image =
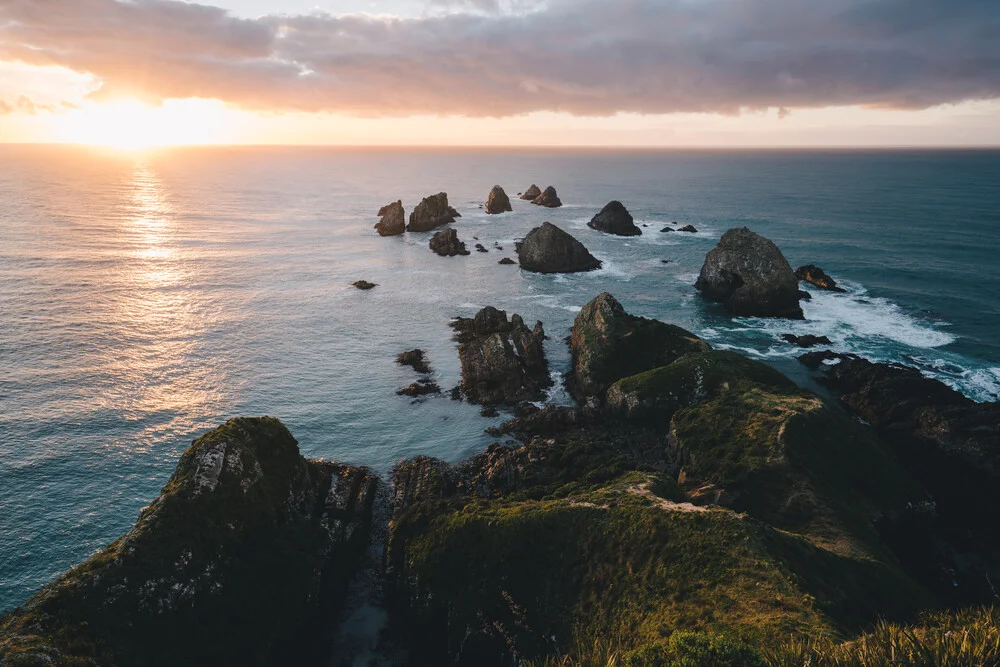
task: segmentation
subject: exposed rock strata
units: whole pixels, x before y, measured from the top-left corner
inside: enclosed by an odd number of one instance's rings
[[[382,207],[377,214],[382,219],[374,227],[382,237],[391,236],[403,234],[405,230],[405,213],[401,200]]]
[[[462,369],[462,392],[471,403],[512,405],[527,400],[538,400],[544,396],[544,389],[552,384],[543,348],[545,333],[541,322],[537,322],[532,330],[527,327],[520,316],[515,313],[508,322],[506,312],[487,306],[473,318],[459,318],[452,324],[456,331],[456,339],[461,343],[458,350]]]
[[[423,199],[411,213],[406,230],[412,232],[420,232],[429,231],[437,227],[451,223],[461,216],[456,210],[449,205],[447,194],[443,192],[436,195],[429,196]]]

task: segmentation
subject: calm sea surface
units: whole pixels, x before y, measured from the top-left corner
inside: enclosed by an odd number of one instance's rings
[[[460,382],[460,368],[448,321],[489,304],[545,322],[553,371],[565,372],[570,359],[563,340],[579,307],[603,290],[613,293],[631,312],[688,327],[713,343],[771,362],[806,385],[811,381],[780,334],[827,334],[839,350],[914,365],[980,401],[999,399],[1000,375],[1000,152],[682,152],[211,148],[127,154],[79,148],[0,146],[0,611],[17,605],[53,577],[123,533],[168,479],[179,455],[197,435],[233,416],[268,414],[284,419],[306,454],[387,469],[400,458],[423,453],[454,461],[486,447],[488,420],[476,408],[439,397],[415,403],[394,394],[416,376],[393,362],[397,352],[421,346],[446,390]],[[731,318],[699,298],[692,287],[705,255],[727,228],[745,225],[777,242],[792,265],[817,263],[849,289],[847,294],[814,293],[803,322]],[[445,190],[463,217],[455,226],[470,248],[476,236],[491,252],[441,259],[427,249],[428,233],[381,239],[372,229],[379,206],[401,198],[408,212],[422,196]],[[513,252],[513,241],[547,219],[565,228],[605,262],[604,270],[571,276],[539,276],[496,263]],[[556,186],[566,207],[548,211],[515,199],[512,214],[486,218],[479,206],[497,182],[512,196],[533,184]],[[645,228],[640,238],[622,239],[589,230],[585,223],[610,199],[621,199]],[[698,227],[698,234],[659,233],[673,221]],[[365,293],[349,285],[362,278],[381,286]],[[568,401],[558,386],[551,400]]]

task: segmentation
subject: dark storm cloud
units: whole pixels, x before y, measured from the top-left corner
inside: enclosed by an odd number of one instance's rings
[[[599,116],[619,112],[660,113],[684,111],[734,113],[743,108],[795,108],[853,104],[911,108],[1000,96],[1000,4],[995,0],[834,0],[821,3],[786,0],[555,0],[548,1],[434,0],[476,11],[418,18],[312,15],[241,19],[216,8],[168,0],[0,0],[0,59],[61,66],[95,75],[105,83],[100,94],[217,98],[251,109],[334,111],[373,115],[429,113],[499,116],[542,110]]]

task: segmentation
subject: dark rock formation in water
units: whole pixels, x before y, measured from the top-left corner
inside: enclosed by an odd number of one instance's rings
[[[519,197],[523,200],[532,201],[541,195],[542,193],[541,189],[537,185],[533,184]]]
[[[696,233],[699,231],[692,225],[686,225],[676,230],[676,231],[681,232],[692,233]]]
[[[796,269],[795,275],[798,280],[809,283],[815,286],[825,290],[842,293],[847,291],[838,286],[835,280],[825,273],[823,269],[814,265],[806,265]]]
[[[677,231],[674,228],[667,226],[660,230],[661,233],[666,233],[673,232]]]
[[[487,214],[498,214],[512,211],[510,199],[501,186],[496,185],[492,188],[485,205],[485,210]]]
[[[565,231],[546,221],[542,226],[534,229],[526,236],[519,249],[519,262],[523,269],[539,273],[568,273],[595,270],[601,267],[601,262],[592,256],[583,245]]]
[[[400,389],[396,393],[401,396],[418,397],[433,394],[438,394],[442,392],[439,385],[429,380],[424,379]]]
[[[809,348],[818,345],[831,345],[832,341],[826,336],[805,335],[799,336],[792,334],[786,334],[781,337],[786,341],[804,348]]]
[[[424,232],[454,222],[456,218],[461,217],[459,213],[449,205],[447,194],[444,192],[424,198],[421,202],[411,213],[406,230],[412,232]]]
[[[622,203],[616,200],[606,205],[588,224],[590,228],[607,233],[620,236],[637,236],[643,233],[634,223],[633,217]]]
[[[722,303],[731,314],[742,316],[779,317],[803,319],[798,294],[798,281],[788,262],[774,243],[744,227],[727,231],[713,250],[708,253],[695,287],[707,298]]]
[[[617,300],[608,293],[603,293],[585,305],[574,321],[570,343],[573,362],[571,375],[567,384],[574,396],[583,403],[592,398],[601,403],[608,388],[619,379],[671,363],[686,354],[709,350],[710,346],[697,336],[677,326],[628,314]]]
[[[359,280],[351,285],[360,290],[364,291],[371,290],[379,285],[363,280]]]
[[[430,249],[437,254],[446,257],[470,255],[470,253],[463,242],[459,240],[457,233],[454,229],[447,229],[436,233],[429,242]]]
[[[405,230],[405,213],[401,201],[397,201],[381,208],[378,213],[381,219],[374,227],[382,237],[391,236],[403,234]]]
[[[481,243],[477,243],[475,246],[475,250],[480,253],[487,253],[490,251],[486,248]]]
[[[426,360],[424,351],[420,349],[415,349],[398,354],[396,360],[399,365],[410,366],[417,372],[423,374],[431,373],[431,369]]]
[[[552,186],[548,186],[545,190],[534,199],[532,201],[533,204],[549,208],[557,208],[562,206],[562,203],[557,194],[556,189]]]
[[[498,263],[498,264],[503,265],[515,265],[518,263],[513,260],[509,258],[502,258]]]
[[[185,453],[159,497],[141,511],[138,521],[124,536],[51,583],[22,606],[0,619],[0,663],[12,665],[263,665],[320,664],[328,657],[330,633],[342,594],[364,551],[378,479],[366,469],[303,459],[293,437],[278,420],[269,418],[237,418],[197,439]]]
[[[544,389],[551,385],[543,344],[545,333],[541,322],[536,323],[534,329],[529,329],[518,314],[513,315],[508,323],[506,312],[490,307],[482,309],[473,319],[459,318],[453,324],[456,331],[462,370],[462,392],[471,403],[512,405],[527,400],[538,400],[544,397]]]

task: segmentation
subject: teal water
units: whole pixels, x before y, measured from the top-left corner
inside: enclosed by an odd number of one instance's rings
[[[1000,151],[792,152],[703,152],[216,148],[125,154],[78,148],[0,146],[0,611],[18,604],[58,574],[123,533],[169,477],[179,455],[198,434],[235,415],[271,414],[285,420],[306,454],[387,469],[399,458],[423,453],[455,461],[486,446],[483,429],[495,422],[445,397],[415,402],[394,395],[415,376],[393,362],[398,351],[424,348],[443,388],[459,384],[459,365],[448,321],[489,304],[545,322],[552,369],[565,372],[570,360],[563,340],[579,307],[601,291],[610,291],[632,312],[689,327],[712,342],[768,361],[807,385],[810,380],[781,333],[826,334],[839,350],[915,365],[980,401],[1000,399]],[[817,263],[849,289],[847,295],[813,292],[803,323],[731,317],[699,298],[692,286],[704,257],[727,228],[746,225],[777,242],[793,266]],[[379,206],[401,198],[408,212],[422,196],[444,190],[464,216],[455,226],[471,248],[474,235],[491,253],[441,259],[427,249],[428,234],[382,239],[372,229]],[[513,241],[546,219],[569,230],[606,263],[601,271],[570,276],[538,276],[496,263],[513,252]],[[478,207],[496,182],[512,196],[533,183],[556,186],[566,207],[548,211],[517,200],[514,213],[487,218]],[[589,218],[611,199],[621,199],[645,228],[640,238],[618,239],[586,228]],[[698,227],[699,234],[660,234],[658,229],[673,221]],[[349,286],[360,278],[381,285],[369,293]],[[569,401],[558,385],[550,400]]]

